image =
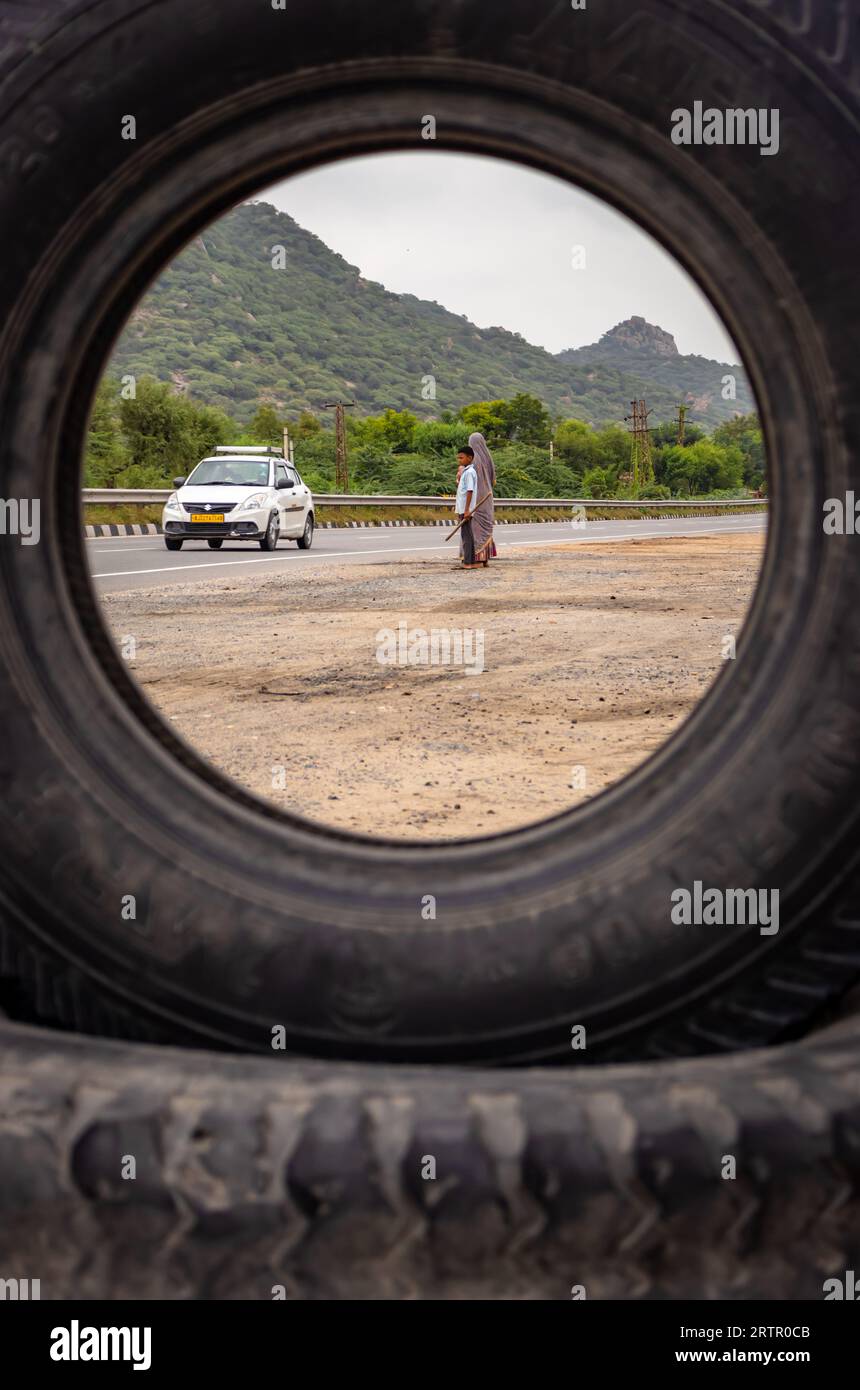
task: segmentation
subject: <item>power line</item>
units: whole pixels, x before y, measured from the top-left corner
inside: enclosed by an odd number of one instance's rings
[[[656,427],[648,427],[647,418],[652,412],[646,408],[645,399],[631,401],[633,415],[624,417],[625,421],[632,420],[632,428],[628,431],[632,434],[631,460],[634,488],[638,488],[654,481],[653,461],[651,449],[650,432]]]

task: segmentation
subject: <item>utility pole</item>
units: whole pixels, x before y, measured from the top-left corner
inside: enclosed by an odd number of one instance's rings
[[[646,409],[646,400],[631,401],[633,415],[624,417],[625,421],[632,420],[632,427],[630,431],[632,439],[631,459],[634,487],[638,488],[652,482],[654,478],[650,436],[651,428],[647,426],[647,419],[652,411]]]
[[[678,405],[678,422],[677,437],[676,441],[677,445],[683,445],[685,436],[685,418],[688,407],[685,405]]]
[[[294,460],[294,447],[289,432],[289,427],[285,424],[283,428],[283,456],[288,462],[292,464]]]
[[[346,408],[355,408],[356,402],[343,402],[325,403],[323,408],[333,408],[335,412],[336,460],[336,491],[348,494],[349,488],[345,418],[344,412]]]

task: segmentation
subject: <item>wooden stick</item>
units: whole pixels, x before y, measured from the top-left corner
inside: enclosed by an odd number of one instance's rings
[[[444,539],[445,542],[451,539],[460,529],[466,520],[471,518],[477,509],[492,496],[492,491],[488,491],[478,504],[472,510],[468,518],[464,517]]]

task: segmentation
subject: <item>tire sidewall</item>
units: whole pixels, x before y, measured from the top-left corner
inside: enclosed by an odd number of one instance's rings
[[[3,583],[9,605],[0,625],[8,798],[3,830],[10,914],[17,930],[153,1012],[188,1019],[201,1033],[264,1046],[270,1023],[283,1023],[294,1047],[359,1056],[455,1057],[564,1055],[571,1020],[588,1022],[596,1038],[623,1033],[631,1018],[670,1014],[677,999],[785,950],[813,908],[837,916],[852,872],[860,722],[855,692],[860,656],[860,567],[853,537],[823,537],[822,502],[855,484],[857,279],[834,292],[829,268],[846,264],[857,220],[856,101],[837,70],[827,91],[815,40],[790,34],[757,7],[655,1],[647,22],[616,1],[574,16],[550,9],[542,27],[524,4],[458,4],[433,14],[419,4],[381,4],[340,31],[328,5],[294,5],[286,44],[280,13],[228,0],[188,7],[188,25],[165,47],[160,8],[138,3],[90,5],[12,74],[0,96],[8,150],[0,222],[12,250],[0,306],[6,327],[0,366],[0,406],[5,421],[2,496],[43,498],[43,541],[30,548],[3,542]],[[586,808],[493,840],[421,848],[332,833],[257,803],[184,746],[147,704],[100,622],[80,538],[76,462],[91,393],[112,340],[144,286],[198,229],[265,181],[335,154],[420,145],[423,113],[435,112],[443,147],[509,154],[601,193],[668,243],[719,305],[742,350],[760,402],[772,469],[771,529],[764,573],[733,663],[678,735],[643,767]],[[780,106],[784,148],[773,160],[739,149],[679,150],[669,139],[671,109],[698,99],[721,106],[729,89],[735,106]],[[671,891],[694,883],[780,891],[781,928],[773,941],[746,930],[680,930],[669,920]],[[139,118],[134,148],[118,138],[121,113]],[[120,913],[127,894],[140,904],[133,926]]]

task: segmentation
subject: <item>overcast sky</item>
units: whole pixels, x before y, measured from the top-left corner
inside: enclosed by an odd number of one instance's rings
[[[274,204],[388,290],[435,301],[482,327],[502,326],[553,352],[590,344],[621,320],[638,315],[674,334],[680,353],[696,353],[725,363],[741,360],[715,311],[683,269],[644,231],[602,201],[553,177],[502,160],[426,149],[420,152],[372,155],[325,166],[283,182],[257,196]],[[574,246],[584,246],[586,269],[572,268]]]

